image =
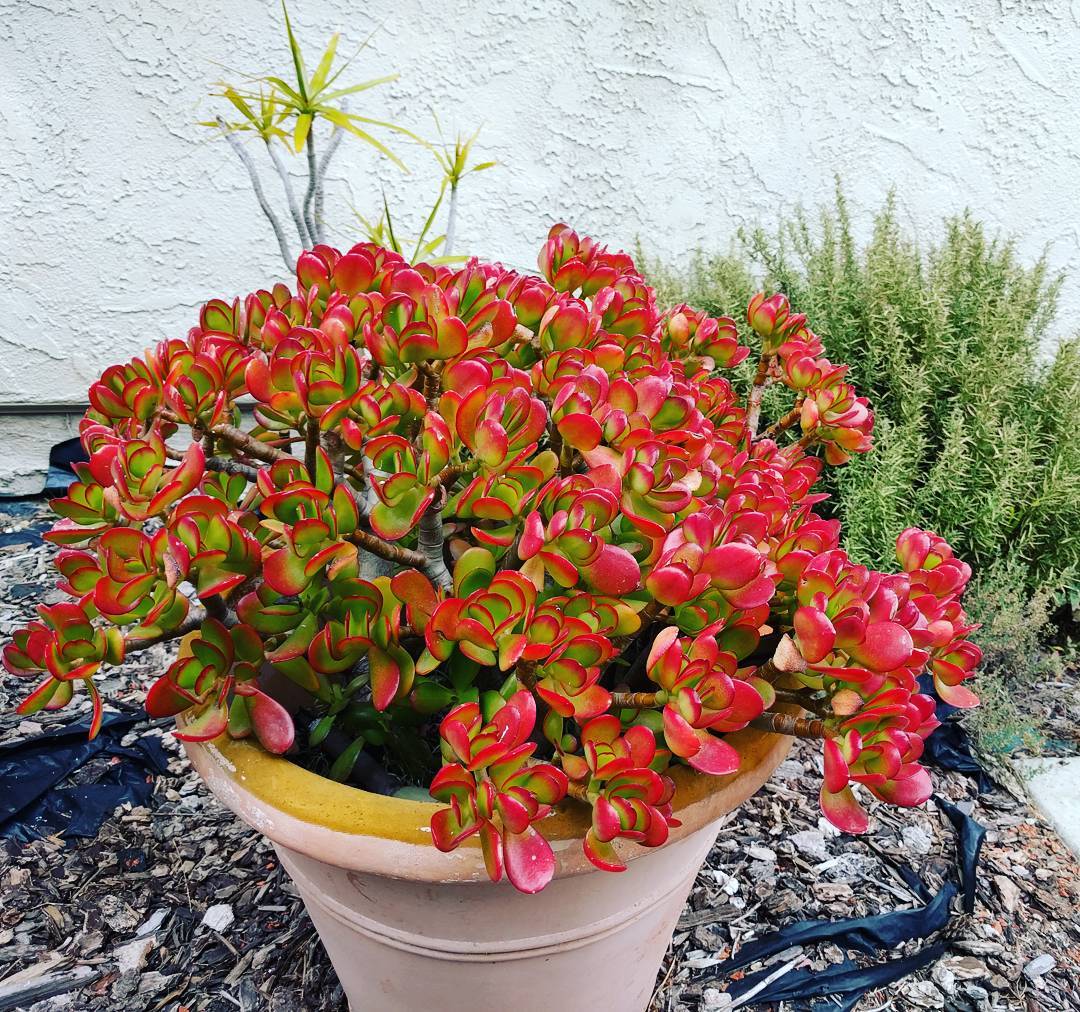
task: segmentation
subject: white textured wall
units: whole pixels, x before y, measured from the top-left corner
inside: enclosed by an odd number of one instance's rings
[[[856,209],[869,212],[895,184],[904,214],[919,234],[932,235],[941,216],[969,206],[991,224],[1019,234],[1024,255],[1034,257],[1047,245],[1054,265],[1071,268],[1061,332],[1080,308],[1080,2],[974,0],[761,0],[742,2],[667,0],[405,0],[362,4],[345,0],[291,0],[295,23],[311,59],[333,28],[355,43],[382,24],[356,65],[357,76],[401,71],[400,82],[372,94],[370,110],[429,132],[431,106],[449,126],[483,126],[483,152],[503,163],[468,186],[460,218],[461,247],[528,266],[549,223],[560,217],[615,244],[630,244],[638,233],[656,251],[678,257],[697,245],[725,245],[737,224],[771,219],[779,207],[828,199],[835,171],[843,176]],[[278,10],[255,0],[1,0],[0,22],[0,403],[79,400],[100,369],[166,335],[184,334],[196,305],[209,296],[243,292],[280,274],[276,247],[233,154],[193,124],[212,108],[202,98],[220,63],[239,69],[286,69]],[[340,244],[351,242],[349,201],[371,214],[382,186],[399,209],[423,195],[432,176],[420,151],[401,149],[416,171],[406,179],[359,144],[346,143],[337,163],[330,208]]]

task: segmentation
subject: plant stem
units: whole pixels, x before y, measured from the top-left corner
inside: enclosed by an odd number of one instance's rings
[[[331,430],[323,435],[323,446],[330,459],[335,483],[343,482],[345,473],[344,452],[344,442],[339,432]]]
[[[541,351],[539,343],[535,336],[534,332],[520,324],[517,324],[511,336],[511,341],[516,344],[529,346],[538,353]]]
[[[205,466],[207,470],[233,475],[241,475],[249,481],[254,483],[257,479],[257,469],[249,465],[229,459],[217,457],[210,457],[205,460]]]
[[[365,531],[357,530],[348,535],[347,540],[365,551],[391,562],[425,571],[427,559],[424,554],[393,544]]]
[[[519,660],[515,669],[515,674],[525,687],[531,691],[537,683],[536,672],[537,663],[533,661]]]
[[[314,204],[314,213],[316,232],[313,241],[321,243],[325,241],[325,223],[323,213],[326,176],[330,162],[339,147],[345,132],[340,127],[336,127],[331,136],[330,142],[319,163],[318,168]],[[347,102],[342,101],[342,111],[347,110]]]
[[[772,354],[762,353],[758,365],[748,399],[748,403],[746,423],[752,440],[756,437],[760,420],[761,404],[764,390],[767,385],[769,368],[774,357]]]
[[[423,378],[422,393],[430,411],[436,411],[441,393],[441,375],[429,362],[420,362],[417,369]]]
[[[831,715],[817,700],[809,699],[804,693],[776,690],[776,701],[783,703],[795,704],[823,718]]]
[[[208,595],[205,599],[200,598],[206,610],[207,615],[228,626],[234,625],[236,621],[223,598],[219,594]]]
[[[455,182],[451,184],[446,231],[443,247],[443,255],[452,255],[456,233],[458,202],[458,184]]]
[[[442,470],[437,479],[438,483],[444,488],[449,489],[457,479],[472,469],[466,464],[456,464],[454,465],[449,465]]]
[[[767,713],[749,722],[748,726],[760,730],[797,737],[815,739],[824,739],[831,736],[825,722],[819,719],[812,719],[804,717],[796,717],[789,714],[779,713]]]
[[[585,786],[574,781],[570,780],[567,787],[567,796],[591,805]]]
[[[776,422],[767,428],[763,434],[763,438],[775,439],[776,436],[785,431],[797,423],[800,419],[802,406],[806,396],[800,395],[792,409],[783,416]]]
[[[307,135],[305,144],[307,156],[308,170],[308,183],[303,206],[303,214],[306,227],[310,236],[317,237],[318,233],[315,222],[315,215],[313,207],[315,194],[317,188],[318,176],[315,147],[315,134],[313,121]]]
[[[779,642],[772,658],[759,667],[756,675],[766,681],[772,683],[780,676],[790,674],[795,674],[806,670],[807,664],[790,636],[785,634]]]
[[[290,455],[251,436],[239,429],[229,424],[220,424],[211,430],[214,435],[228,443],[235,449],[241,451],[249,456],[267,463],[273,463]]]
[[[661,700],[661,693],[655,692],[611,692],[613,707],[641,709],[657,708],[666,704],[666,693],[663,694],[663,700]]]
[[[319,428],[314,418],[308,418],[305,427],[305,464],[311,481],[314,483],[317,466],[317,452],[319,448]]]
[[[446,565],[444,553],[444,534],[441,510],[446,497],[444,492],[441,488],[436,497],[421,516],[418,531],[418,547],[425,559],[424,572],[438,588],[448,591],[452,588],[453,582],[451,574]]]
[[[253,190],[263,213],[272,226],[279,245],[279,249],[287,269],[291,271],[296,264],[291,255],[283,227],[266,196],[253,161],[235,134],[231,132],[223,119],[218,117],[218,124],[222,128],[224,136],[247,170]]]
[[[264,138],[267,151],[281,181],[288,207],[298,234],[301,247],[307,249],[314,245],[314,241],[308,232],[292,183],[291,177],[280,157],[270,138]]]

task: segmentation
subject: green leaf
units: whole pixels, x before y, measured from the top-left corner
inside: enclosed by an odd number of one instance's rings
[[[384,216],[391,243],[392,249],[400,254],[401,250],[393,230],[392,218],[386,196],[384,191],[383,196]]]
[[[420,256],[430,248],[437,246],[441,239],[434,240],[425,247],[424,240],[433,223],[444,198],[445,188],[441,188],[438,196],[424,224],[417,240],[416,245],[412,259],[414,263]]]
[[[401,76],[398,72],[390,74],[337,90],[319,96],[321,102],[329,102],[379,86],[396,80]]]
[[[279,77],[268,76],[262,80],[286,94],[290,101],[284,101],[275,94],[272,94],[269,100],[272,104],[284,106],[297,111],[308,104],[306,98],[300,94]]]
[[[379,140],[358,127],[352,121],[353,117],[339,110],[329,107],[325,107],[320,105],[317,110],[327,119],[339,127],[359,137],[367,143],[374,147],[389,158],[403,170],[407,172],[408,170],[403,161],[397,156]]]
[[[335,33],[331,38],[310,82],[311,94],[317,94],[324,86],[334,59],[341,33]]]
[[[426,148],[431,148],[431,143],[406,128],[392,122],[373,118],[354,113],[343,113],[347,118],[353,121],[384,128],[403,135],[407,137]]]
[[[333,763],[329,772],[330,777],[336,781],[343,782],[350,776],[357,760],[366,743],[364,736],[358,736],[338,757]]]
[[[326,738],[333,726],[336,718],[336,714],[328,714],[318,721],[316,725],[311,731],[309,735],[309,743],[313,746],[319,746]]]
[[[297,117],[297,119],[294,129],[294,146],[297,153],[302,151],[309,135],[313,119],[313,115],[305,113]]]
[[[298,89],[302,98],[306,101],[308,97],[306,88],[302,54],[297,40],[293,32],[285,0],[282,0],[282,6],[290,49],[297,77]]]
[[[222,94],[238,111],[250,121],[255,122],[257,118],[255,113],[244,99],[236,90],[231,87],[227,87]]]

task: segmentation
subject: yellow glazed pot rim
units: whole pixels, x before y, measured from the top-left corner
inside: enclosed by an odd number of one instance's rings
[[[267,806],[301,822],[321,826],[338,833],[431,846],[429,823],[437,803],[382,795],[331,780],[306,769],[284,757],[272,755],[251,739],[234,740],[226,733],[209,743],[185,743],[189,754],[202,777],[220,797],[222,793],[213,781],[224,774],[235,786]],[[681,765],[668,770],[677,787],[673,806],[688,832],[738,806],[765,782],[790,748],[791,740],[777,734],[748,729],[725,736],[727,741],[741,754],[740,770],[727,776],[708,776]],[[550,842],[580,840],[591,824],[588,806],[569,798],[537,825]],[[227,798],[221,797],[227,805],[237,811]]]

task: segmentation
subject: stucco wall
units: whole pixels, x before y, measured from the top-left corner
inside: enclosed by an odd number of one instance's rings
[[[356,44],[380,25],[356,65],[357,79],[398,69],[401,81],[371,94],[371,114],[390,114],[429,134],[433,106],[447,127],[483,125],[482,149],[502,166],[473,180],[460,211],[460,246],[527,266],[551,220],[562,218],[617,245],[641,235],[653,250],[679,258],[696,245],[725,245],[737,224],[770,220],[781,206],[827,199],[839,171],[857,210],[870,211],[895,184],[903,213],[921,235],[935,232],[940,216],[969,206],[990,223],[1020,234],[1022,253],[1034,257],[1047,245],[1054,265],[1071,268],[1061,332],[1080,309],[1080,2],[761,0],[734,3],[649,0],[407,0],[362,4],[340,0],[291,0],[295,23],[311,59],[333,28]],[[0,403],[79,400],[102,367],[168,335],[184,334],[196,305],[211,295],[239,293],[280,275],[277,249],[232,152],[194,124],[212,110],[202,98],[223,64],[239,70],[286,68],[278,9],[255,0],[5,0],[0,12]],[[371,214],[383,188],[397,209],[427,193],[431,174],[422,152],[400,148],[415,171],[407,178],[358,143],[345,144],[336,163],[329,209],[339,243],[351,241],[349,203]]]

